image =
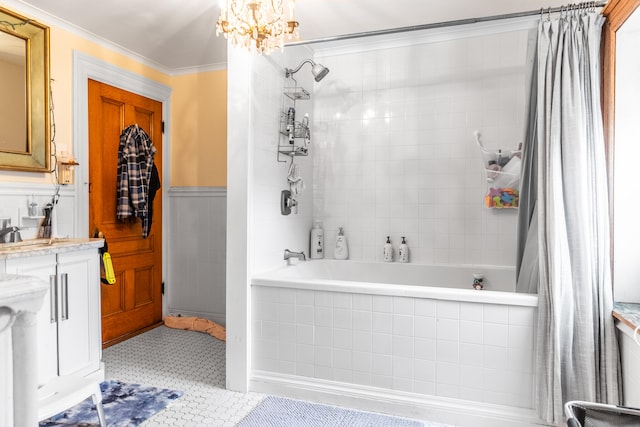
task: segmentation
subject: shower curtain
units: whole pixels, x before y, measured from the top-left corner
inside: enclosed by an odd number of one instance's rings
[[[560,423],[564,420],[563,405],[567,400],[583,400],[618,404],[620,399],[618,350],[611,313],[612,307],[607,180],[600,100],[600,36],[604,18],[594,11],[581,9],[562,12],[557,19],[542,18],[538,28],[538,43],[532,83],[532,100],[529,117],[528,135],[523,156],[523,193],[531,192],[521,199],[518,235],[522,242],[518,249],[518,292],[539,292],[536,357],[536,405],[540,418],[551,423]]]

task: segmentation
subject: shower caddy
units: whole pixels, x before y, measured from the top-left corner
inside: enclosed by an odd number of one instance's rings
[[[480,133],[475,130],[474,135],[477,144],[482,155],[482,159],[487,186],[486,193],[484,198],[486,207],[495,209],[514,208],[518,208],[519,198],[519,191],[521,175],[521,149],[522,143],[516,150],[489,149],[485,148],[480,139]]]
[[[306,138],[309,138],[310,132],[309,124],[297,119],[293,120],[293,127],[289,127],[289,119],[288,114],[289,108],[296,109],[296,102],[300,100],[310,100],[310,92],[298,85],[294,77],[285,77],[285,84],[283,90],[283,102],[280,117],[279,137],[278,141],[277,158],[278,162],[286,162],[293,159],[294,156],[308,156],[308,148],[305,143]]]

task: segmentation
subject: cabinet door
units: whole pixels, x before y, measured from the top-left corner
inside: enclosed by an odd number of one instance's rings
[[[59,297],[58,308],[59,312],[58,335],[59,375],[65,375],[75,373],[83,375],[98,370],[101,356],[100,298],[99,293],[99,260],[97,250],[93,249],[58,254],[58,279]]]
[[[56,259],[55,255],[46,255],[12,259],[7,259],[6,264],[6,273],[34,276],[50,284],[50,288],[45,295],[43,305],[38,313],[37,328],[38,338],[37,342],[38,360],[38,384],[44,384],[58,375],[57,345],[56,301]]]

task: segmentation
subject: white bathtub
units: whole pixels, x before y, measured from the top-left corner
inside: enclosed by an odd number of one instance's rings
[[[437,266],[391,263],[367,263],[350,261],[314,260],[302,262],[253,277],[251,282],[252,328],[251,334],[252,362],[250,388],[256,391],[347,405],[462,426],[487,427],[536,425],[533,394],[534,382],[534,338],[537,296],[506,291],[514,289],[514,269],[491,266]],[[473,274],[484,274],[485,291],[472,289]]]
[[[515,294],[515,269],[511,267],[479,265],[430,265],[391,263],[372,263],[352,261],[324,260],[302,261],[273,271],[253,276],[252,285],[288,287],[299,289],[328,290],[338,290],[344,292],[365,292],[378,295],[383,294],[447,300],[481,302],[537,307],[537,295]],[[484,290],[476,290],[472,287],[475,274],[482,274]]]

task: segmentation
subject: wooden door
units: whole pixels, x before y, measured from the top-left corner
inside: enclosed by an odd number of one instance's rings
[[[112,285],[101,284],[102,336],[103,346],[107,347],[158,325],[162,322],[162,199],[160,190],[154,198],[152,224],[147,238],[142,238],[142,227],[140,219],[124,222],[116,219],[116,186],[119,138],[122,131],[130,125],[137,124],[146,131],[157,150],[154,160],[160,177],[162,177],[162,106],[160,102],[91,80],[89,80],[88,102],[89,122],[89,232],[92,236],[97,229],[106,237],[116,277],[116,283]]]

